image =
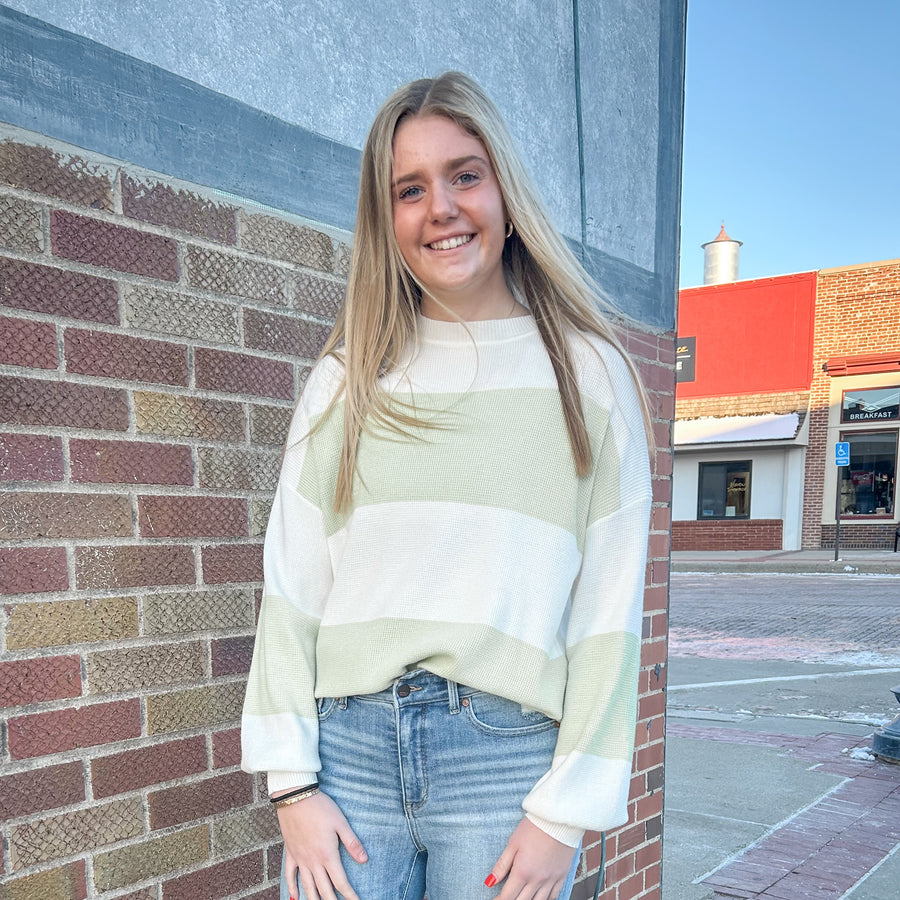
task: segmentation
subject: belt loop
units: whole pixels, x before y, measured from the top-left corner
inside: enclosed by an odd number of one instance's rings
[[[458,687],[457,682],[447,679],[447,685],[450,714],[456,714],[460,712],[460,705]]]
[[[348,705],[348,697],[344,696],[346,697],[341,697],[337,698],[338,702],[339,709],[346,710]]]

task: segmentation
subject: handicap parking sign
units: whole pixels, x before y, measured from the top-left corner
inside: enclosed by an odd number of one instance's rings
[[[835,442],[835,462],[836,466],[849,466],[850,462],[850,447],[849,442]]]

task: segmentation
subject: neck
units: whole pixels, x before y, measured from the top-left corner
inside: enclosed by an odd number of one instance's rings
[[[421,314],[426,318],[442,321],[477,321],[510,318],[529,314],[528,309],[518,302],[508,290],[501,296],[463,299],[457,298],[438,298],[423,293],[420,309]]]

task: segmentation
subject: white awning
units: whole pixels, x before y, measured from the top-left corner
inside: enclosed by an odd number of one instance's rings
[[[685,445],[720,443],[731,443],[755,441],[793,441],[797,435],[800,424],[800,416],[797,411],[783,414],[772,413],[763,415],[743,416],[706,417],[674,421],[673,442],[674,446]]]

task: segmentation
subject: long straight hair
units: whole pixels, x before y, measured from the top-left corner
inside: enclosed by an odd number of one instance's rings
[[[632,375],[639,395],[648,442],[652,445],[653,433],[649,403],[636,368],[601,310],[612,318],[623,316],[606,300],[551,223],[498,110],[477,83],[462,73],[449,71],[433,79],[421,79],[402,86],[387,99],[375,117],[363,149],[357,217],[346,298],[322,353],[343,361],[343,384],[331,404],[344,399],[344,431],[334,503],[336,511],[350,507],[360,434],[375,422],[402,433],[423,423],[389,396],[379,384],[379,377],[393,369],[414,336],[422,291],[403,260],[393,229],[392,161],[394,132],[404,118],[421,115],[443,116],[482,142],[495,173],[513,233],[505,242],[503,253],[504,274],[511,291],[530,308],[555,372],[577,475],[585,476],[591,469],[592,454],[567,330],[600,336],[620,352]]]

